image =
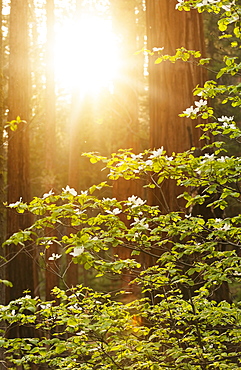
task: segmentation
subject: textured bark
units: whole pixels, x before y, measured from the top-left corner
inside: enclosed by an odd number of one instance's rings
[[[7,177],[8,185],[7,202],[11,203],[15,202],[22,197],[24,201],[30,201],[29,157],[29,103],[30,99],[29,92],[29,88],[30,76],[29,71],[28,40],[28,2],[25,0],[11,0],[11,7],[9,37],[10,48],[9,67],[9,85],[8,106],[9,110],[8,121],[14,120],[18,116],[27,123],[20,123],[16,131],[9,131],[8,136],[8,175]],[[7,268],[7,279],[13,283],[14,288],[7,289],[7,301],[20,297],[27,288],[32,294],[34,289],[33,274],[33,245],[27,245],[24,249],[21,245],[15,246],[7,247],[6,256],[9,261]],[[19,215],[16,211],[9,209],[7,213],[7,235],[9,236],[20,229],[24,229],[30,225],[31,219],[29,214]],[[14,336],[20,333],[15,331]]]
[[[4,186],[5,188],[4,173],[5,169],[4,152],[3,127],[4,103],[3,87],[4,89],[3,70],[3,46],[2,33],[0,33],[0,247],[4,240],[6,232],[4,214],[5,216],[5,212],[3,204],[5,200],[5,195]],[[0,370],[5,370],[4,362],[4,349],[0,347]],[[0,304],[4,304],[5,298],[5,288],[3,284],[1,284],[0,293]],[[0,31],[2,28],[2,0],[0,0]],[[1,266],[0,271],[0,279],[5,279],[5,268]],[[0,322],[0,329],[4,330],[6,325],[4,322]],[[0,255],[4,257],[4,252],[1,247]]]
[[[119,149],[131,149],[137,154],[140,150],[140,145],[139,122],[138,111],[139,107],[138,94],[140,72],[143,67],[139,62],[139,58],[134,54],[138,47],[138,43],[137,38],[138,34],[135,11],[138,2],[134,0],[128,1],[124,0],[111,0],[111,8],[114,26],[114,30],[122,40],[119,50],[122,62],[122,67],[119,73],[119,77],[114,86],[113,105],[113,119],[115,124],[112,133],[112,153]],[[113,196],[119,200],[123,200],[132,195],[140,195],[141,191],[140,183],[135,181],[127,181],[120,179],[114,182],[113,187]]]
[[[55,19],[54,10],[54,0],[48,0],[46,3],[47,31],[46,56],[46,101],[45,108],[46,106],[45,123],[45,173],[46,171],[45,191],[48,192],[52,189],[55,189],[56,183],[56,108],[55,85],[54,60],[54,41],[55,37],[54,32]],[[59,281],[58,274],[58,260],[49,260],[49,257],[54,253],[58,253],[58,245],[54,242],[46,251],[46,263],[45,286],[45,293],[47,301],[52,299],[51,290],[56,286],[58,286]],[[48,228],[45,230],[46,236],[56,236],[56,230]]]
[[[82,103],[80,100],[78,87],[74,87],[72,93],[72,102],[70,122],[70,131],[69,154],[68,183],[69,186],[75,188],[79,193],[80,189],[80,171],[81,167],[80,165],[81,143],[82,142],[81,137],[80,119],[82,107]],[[71,256],[67,255],[66,260],[68,271],[67,269],[66,279],[67,285],[70,287],[76,285],[78,282],[78,265],[73,264]],[[76,0],[76,17],[74,21],[76,22],[80,19],[81,11],[82,0]],[[67,232],[70,234],[73,230],[70,227]],[[77,37],[77,35],[73,35],[73,37]]]
[[[2,33],[0,33],[0,246],[3,242],[5,237],[6,232],[5,227],[4,213],[5,213],[3,204],[5,200],[5,188],[4,173],[5,169],[4,150],[4,143],[3,132],[4,126],[3,122],[4,110],[4,93],[3,88],[4,90],[3,69],[3,52],[4,54],[3,46]],[[0,289],[0,303],[3,303],[4,299],[4,289]],[[0,25],[2,24],[2,1],[0,0]],[[0,269],[0,278],[4,278],[4,269]],[[4,254],[2,249],[1,249],[0,255]],[[0,30],[2,27],[0,26]]]
[[[189,149],[193,146],[200,147],[198,131],[195,127],[195,123],[189,119],[181,119],[177,116],[189,106],[193,105],[194,98],[192,92],[194,88],[198,84],[202,86],[205,79],[205,74],[204,69],[188,62],[181,62],[171,63],[167,61],[160,64],[153,64],[156,58],[152,57],[149,61],[150,107],[150,147],[154,149],[163,146],[169,156],[174,152],[182,152]],[[175,9],[176,0],[146,0],[147,16],[147,25],[148,49],[152,50],[153,47],[164,47],[164,54],[174,55],[177,48],[184,47],[191,50],[198,50],[204,53],[204,39],[202,19],[200,14],[197,11],[181,12]],[[176,201],[176,197],[179,192],[175,184],[170,181],[166,181],[161,188],[154,191],[150,203],[159,205],[163,211],[171,211],[179,209],[182,205]]]

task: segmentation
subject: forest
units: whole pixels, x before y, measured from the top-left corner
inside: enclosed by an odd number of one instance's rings
[[[241,0],[0,0],[1,13],[0,64],[0,370],[80,370],[241,370],[241,55]]]

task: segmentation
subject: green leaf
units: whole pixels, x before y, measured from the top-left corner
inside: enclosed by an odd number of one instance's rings
[[[0,283],[2,283],[7,286],[12,287],[13,287],[13,285],[10,281],[6,280],[0,279]]]

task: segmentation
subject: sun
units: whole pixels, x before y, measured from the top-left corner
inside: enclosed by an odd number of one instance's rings
[[[111,89],[114,80],[118,73],[119,64],[118,55],[117,39],[115,35],[112,31],[112,27],[111,20],[101,17],[93,15],[85,15],[77,22],[66,21],[56,27],[56,38],[54,51],[55,65],[55,73],[56,83],[60,88],[69,89],[78,89],[80,94],[98,94],[102,88],[106,88]]]

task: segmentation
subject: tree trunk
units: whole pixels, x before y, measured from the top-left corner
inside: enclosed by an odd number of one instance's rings
[[[122,41],[119,47],[119,52],[122,62],[117,81],[114,81],[113,108],[113,119],[115,123],[112,132],[112,153],[120,149],[131,149],[137,154],[140,150],[139,115],[138,110],[139,106],[138,95],[138,88],[140,84],[140,72],[144,68],[139,62],[139,57],[133,54],[137,51],[138,46],[137,39],[138,34],[135,11],[137,3],[135,0],[111,0],[111,9],[113,21],[113,28]],[[140,195],[141,191],[140,183],[135,181],[126,181],[121,178],[113,183],[113,196],[119,200],[123,200],[132,195]]]
[[[8,161],[7,166],[8,174],[7,178],[8,184],[7,200],[9,204],[17,201],[22,197],[25,202],[30,201],[29,157],[29,106],[30,98],[29,89],[30,83],[28,47],[28,2],[25,0],[11,0],[11,6],[9,36],[10,49],[9,64],[9,84],[8,107],[9,108],[8,121],[12,121],[18,116],[27,123],[19,123],[17,130],[8,132]],[[26,247],[10,245],[6,251],[6,256],[9,261],[7,268],[7,279],[13,283],[14,287],[7,289],[7,302],[22,296],[24,290],[29,290],[32,294],[34,289],[33,272],[33,245],[26,245]],[[7,214],[7,237],[20,229],[24,229],[29,226],[31,222],[31,218],[29,214],[19,214],[12,209],[8,209]],[[12,335],[17,336],[20,334],[20,328],[12,329]]]
[[[203,85],[205,78],[205,70],[192,63],[185,63],[181,61],[176,63],[164,62],[160,64],[154,64],[155,56],[149,59],[149,82],[150,116],[150,147],[154,150],[163,146],[169,156],[174,152],[182,152],[189,149],[194,146],[200,147],[198,131],[195,127],[195,123],[189,119],[182,119],[177,116],[188,107],[192,105],[194,100],[192,92],[196,85]],[[147,28],[147,36],[148,38],[147,47],[150,51],[154,47],[164,47],[163,53],[166,54],[174,55],[177,48],[183,47],[193,50],[198,50],[204,53],[204,39],[202,19],[201,15],[196,11],[192,11],[188,12],[175,10],[176,0],[146,0]],[[167,181],[162,184],[161,189],[157,189],[153,192],[150,200],[152,204],[160,205],[160,208],[165,212],[179,210],[182,204],[178,203],[176,197],[180,193],[174,182]]]
[[[54,0],[48,0],[46,3],[47,38],[46,47],[46,98],[45,131],[45,178],[46,180],[44,186],[47,193],[52,189],[54,190],[56,185],[56,108],[55,85],[54,60],[54,41],[55,37],[54,33],[55,19],[54,8]],[[52,289],[59,284],[58,272],[58,260],[49,260],[49,258],[53,253],[58,254],[58,245],[54,242],[46,251],[46,263],[45,286],[45,292],[46,300],[52,300],[51,291]],[[45,232],[47,236],[55,236],[57,230],[46,228]]]
[[[4,110],[4,94],[3,90],[4,86],[3,73],[3,56],[4,52],[3,47],[2,31],[0,34],[0,77],[1,75],[0,82],[0,248],[1,248],[0,255],[4,257],[4,252],[1,247],[4,240],[6,232],[5,223],[5,217],[4,219],[5,212],[3,204],[5,200],[5,193],[4,189],[5,185],[4,176],[5,167],[4,154],[3,124]],[[4,362],[4,349],[0,347],[0,370],[5,370]],[[0,291],[0,304],[4,304],[5,298],[5,288],[3,284],[1,284]],[[2,0],[0,0],[0,31],[2,28]],[[0,279],[5,279],[5,268],[1,266],[0,273]],[[0,329],[5,330],[5,323],[0,321]]]

